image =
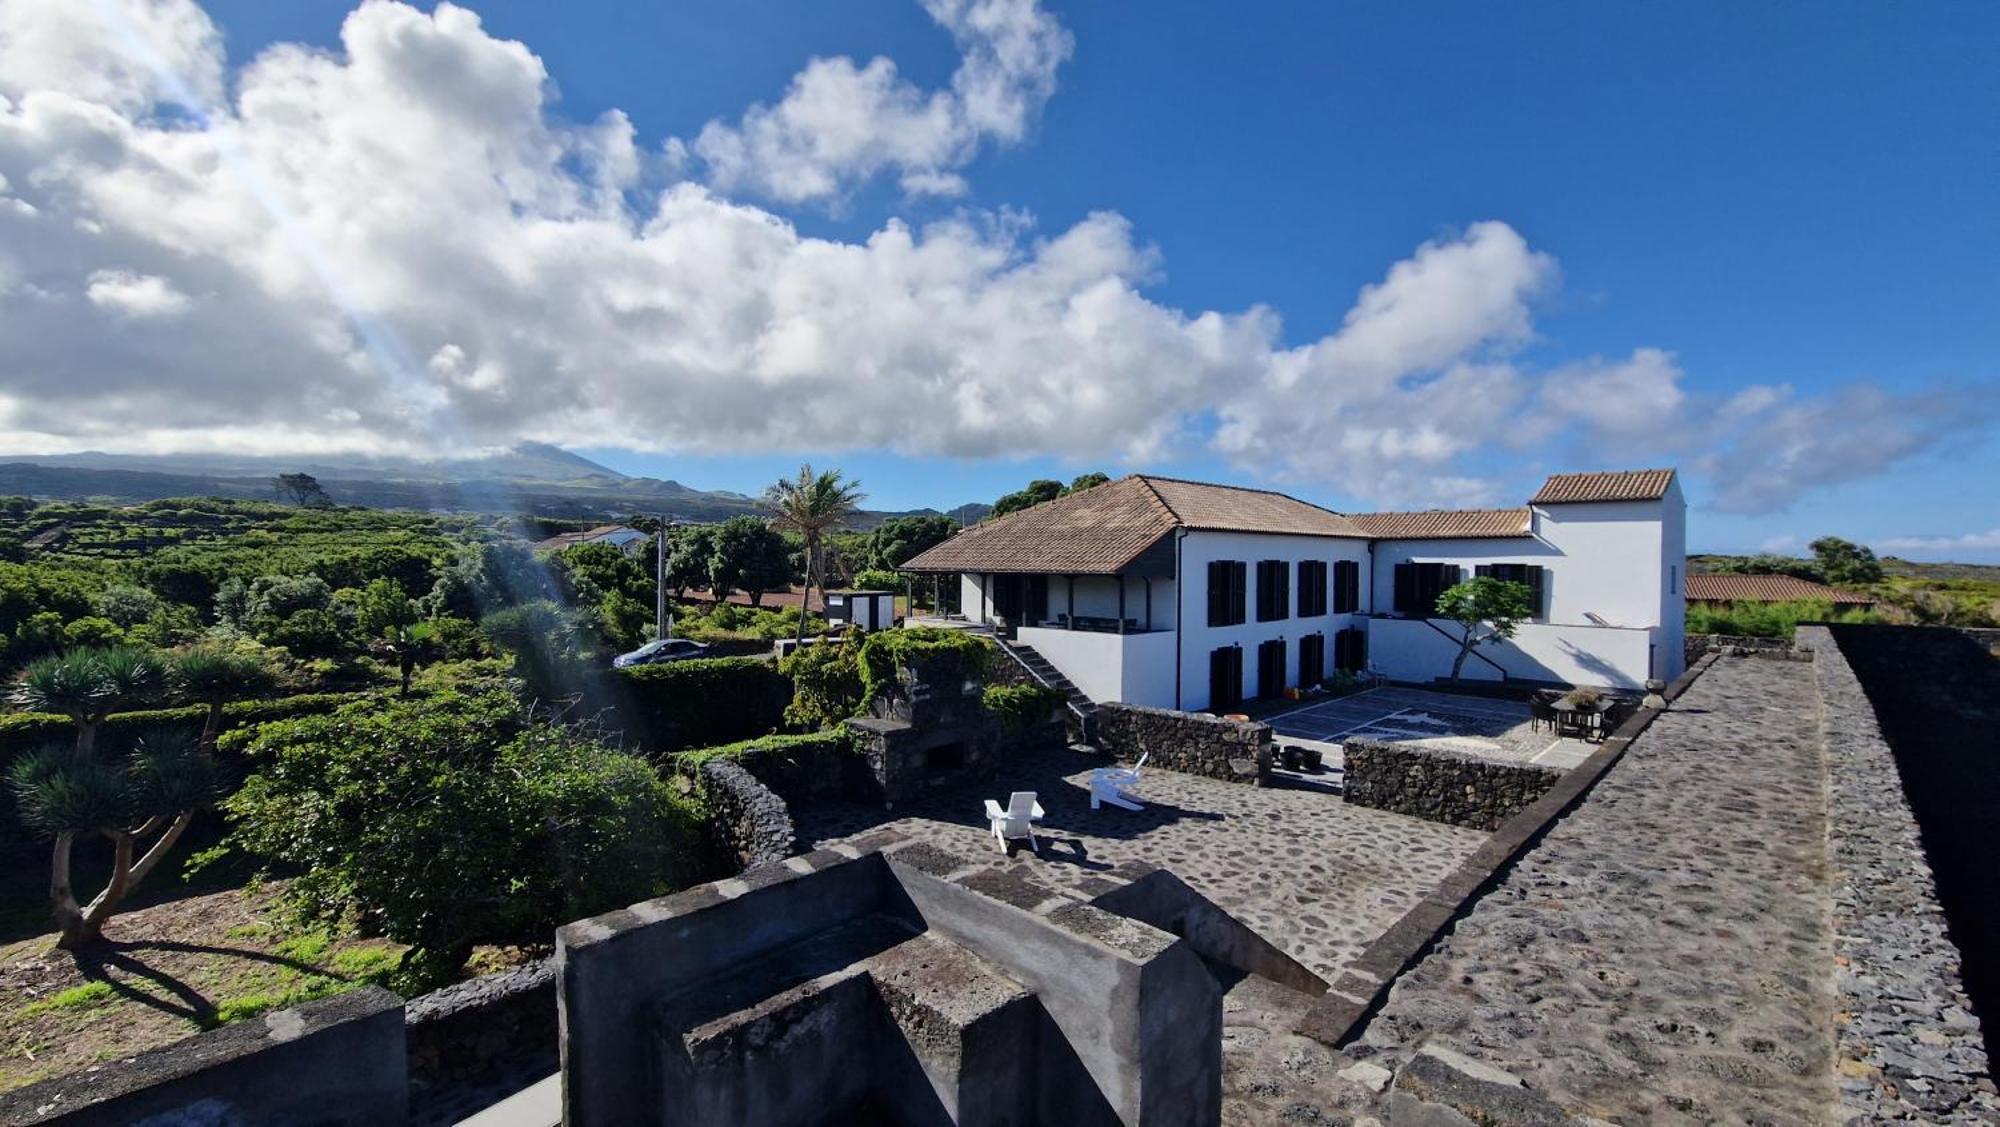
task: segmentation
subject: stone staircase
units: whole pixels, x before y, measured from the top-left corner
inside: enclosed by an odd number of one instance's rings
[[[1096,702],[1073,683],[1055,666],[1031,646],[996,636],[1001,647],[1039,683],[1062,693],[1080,739],[1088,743],[1094,738]]]

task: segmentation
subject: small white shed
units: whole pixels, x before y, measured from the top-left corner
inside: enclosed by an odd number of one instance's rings
[[[862,590],[826,591],[825,598],[825,616],[830,623],[844,621],[863,629],[872,631],[890,628],[895,622],[895,593],[888,591]]]

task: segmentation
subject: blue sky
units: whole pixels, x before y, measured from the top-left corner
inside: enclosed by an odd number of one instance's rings
[[[1478,338],[1460,360],[1510,365],[1534,381],[1525,406],[1465,421],[1434,488],[1344,471],[1340,462],[1381,457],[1381,414],[1437,401],[1371,402],[1374,448],[1295,453],[1325,431],[1263,418],[1227,451],[1211,440],[1225,420],[1198,408],[1177,413],[1171,440],[1142,448],[1069,442],[1025,457],[996,456],[991,443],[942,437],[909,453],[767,434],[716,452],[682,439],[642,452],[626,440],[566,443],[621,470],[750,492],[808,456],[860,476],[874,504],[888,509],[989,499],[1032,477],[1136,469],[1278,486],[1341,509],[1459,500],[1517,501],[1544,471],[1676,463],[1688,468],[1694,549],[1788,548],[1825,532],[1882,542],[1904,555],[2000,561],[2000,444],[1992,441],[2000,349],[2000,68],[2000,8],[1986,4],[1651,7],[1625,4],[1236,5],[1065,3],[1043,5],[1074,43],[1018,139],[986,137],[952,165],[960,195],[914,195],[890,172],[855,176],[834,196],[793,201],[726,184],[710,162],[710,187],[788,221],[800,235],[854,244],[898,218],[911,224],[1016,211],[1032,216],[1031,244],[1113,211],[1154,258],[1136,287],[1150,303],[1191,316],[1266,307],[1282,320],[1270,347],[1293,350],[1339,331],[1361,293],[1429,242],[1453,243],[1482,221],[1502,223],[1549,265],[1521,289],[1531,323]],[[918,92],[950,88],[962,50],[917,2],[762,0],[725,4],[568,2],[474,4],[488,37],[524,43],[559,94],[545,113],[578,124],[621,110],[645,153],[778,101],[810,58],[885,56]],[[1654,437],[1630,418],[1570,425],[1534,442],[1474,442],[1482,424],[1517,434],[1537,395],[1601,399],[1613,391],[1567,381],[1575,365],[1619,366],[1644,348],[1670,355],[1677,417]],[[208,2],[233,69],[277,42],[306,43],[338,55],[350,3]],[[1722,451],[1710,416],[1748,388],[1776,388],[1805,410],[1743,431]],[[1930,420],[1878,449],[1866,421],[1915,414]],[[1783,474],[1784,488],[1716,500],[1722,482]],[[626,191],[640,210],[660,179],[647,175]],[[1264,462],[1263,445],[1296,452]],[[1114,393],[1145,396],[1143,378]],[[837,406],[813,414],[837,429]]]

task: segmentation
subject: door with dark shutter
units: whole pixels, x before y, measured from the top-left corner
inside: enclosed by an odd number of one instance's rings
[[[1270,640],[1259,644],[1257,653],[1258,671],[1258,694],[1261,698],[1274,699],[1281,696],[1286,686],[1286,644],[1281,640]]]
[[[1235,709],[1242,704],[1242,649],[1231,645],[1213,650],[1210,656],[1210,710],[1219,714]]]
[[[1315,633],[1301,637],[1299,644],[1299,683],[1301,687],[1311,686],[1325,679],[1325,634]]]

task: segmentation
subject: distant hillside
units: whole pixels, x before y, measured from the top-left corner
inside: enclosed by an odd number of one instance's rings
[[[486,458],[424,463],[392,459],[318,461],[226,456],[137,456],[94,454],[0,458],[0,495],[125,504],[180,497],[209,496],[251,500],[273,500],[272,478],[282,472],[305,472],[317,477],[335,503],[381,508],[518,514],[583,521],[620,520],[637,513],[705,523],[760,512],[755,499],[739,492],[695,490],[676,481],[628,476],[553,446],[526,444]],[[894,516],[932,514],[933,509],[904,512],[863,511],[856,525],[866,529]]]
[[[2000,565],[1960,563],[1932,563],[1907,560],[1886,555],[1879,560],[1887,577],[1933,581],[1970,581],[2000,584]],[[1689,572],[1697,574],[1724,570],[1729,563],[1752,558],[1747,556],[1714,553],[1692,554],[1687,557]],[[1800,559],[1800,563],[1811,563],[1806,559]]]

